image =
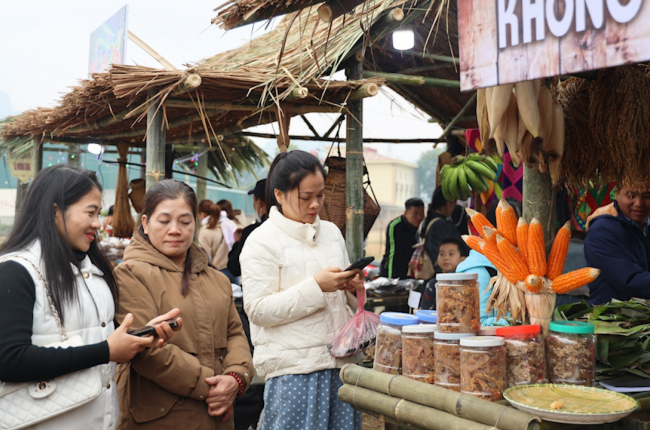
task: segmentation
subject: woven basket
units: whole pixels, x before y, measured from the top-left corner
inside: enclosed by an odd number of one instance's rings
[[[144,198],[146,193],[145,186],[145,179],[140,178],[132,180],[129,184],[131,188],[131,192],[128,194],[134,209],[139,213],[143,210]]]
[[[325,165],[328,169],[328,174],[325,183],[325,201],[323,209],[320,213],[320,217],[337,225],[345,238],[346,226],[346,159],[341,157],[328,157],[325,161]],[[368,234],[379,214],[381,208],[377,202],[368,192],[368,187],[373,192],[364,163],[365,188],[364,193],[364,240]]]

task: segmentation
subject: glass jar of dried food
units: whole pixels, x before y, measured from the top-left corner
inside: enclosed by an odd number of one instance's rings
[[[436,275],[436,304],[437,302],[438,331],[450,333],[476,333],[480,327],[480,301],[479,290],[477,282],[478,275],[475,273],[445,273]]]
[[[594,326],[588,323],[568,321],[552,321],[550,325],[550,332],[546,341],[547,345],[547,355],[548,375],[551,383],[581,385],[590,386],[594,385],[595,375],[595,343]]]
[[[459,391],[461,387],[460,370],[460,339],[468,337],[473,337],[475,333],[442,333],[437,330],[434,334],[434,341],[435,385],[452,390]]]
[[[505,388],[506,362],[506,354],[503,338],[495,336],[476,336],[474,337],[467,337],[460,340],[461,392],[473,395],[479,398],[490,401],[498,401],[503,399],[503,392]]]
[[[411,379],[431,384],[433,384],[435,375],[434,348],[434,334],[437,327],[433,324],[421,324],[417,325],[411,325],[402,327],[402,375]]]
[[[419,325],[419,320],[416,316],[404,313],[392,312],[385,312],[380,315],[380,323],[377,328],[375,356],[373,368],[375,370],[391,374],[401,374],[402,346],[402,327],[410,325]]]
[[[546,356],[544,339],[541,333],[541,329],[539,325],[526,325],[522,326],[500,327],[496,329],[496,335],[505,339],[506,358],[506,388],[518,385],[540,383],[546,383]]]
[[[437,311],[433,310],[420,310],[415,313],[415,314],[420,320],[420,324],[437,324]]]

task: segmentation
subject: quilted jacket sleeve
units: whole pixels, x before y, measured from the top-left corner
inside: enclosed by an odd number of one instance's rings
[[[288,288],[282,288],[280,281],[280,257],[274,248],[271,240],[262,236],[258,228],[248,239],[243,249],[240,260],[242,271],[242,279],[245,310],[251,322],[260,327],[271,327],[293,322],[311,314],[326,306],[326,302],[320,287],[312,276]]]

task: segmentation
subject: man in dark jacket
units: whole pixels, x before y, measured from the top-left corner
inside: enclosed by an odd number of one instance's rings
[[[422,200],[418,198],[411,198],[405,202],[405,211],[403,215],[391,221],[386,232],[386,251],[381,263],[380,276],[391,278],[406,278],[408,271],[408,265],[414,250],[413,246],[416,242],[417,230],[424,217],[424,204]]]
[[[604,304],[615,298],[621,300],[628,300],[633,297],[650,299],[650,274],[649,270],[650,244],[649,232],[650,228],[650,190],[646,188],[624,186],[616,191],[616,200],[614,204],[617,215],[603,215],[593,219],[586,237],[584,249],[587,265],[601,270],[600,276],[590,284],[589,304]]]
[[[267,208],[265,200],[266,179],[262,179],[257,182],[253,190],[251,190],[247,193],[253,195],[253,204],[255,212],[258,218],[256,222],[244,228],[241,234],[241,238],[234,243],[232,248],[228,255],[227,269],[236,277],[241,276],[240,255],[246,240],[250,234],[266,220],[267,216]]]

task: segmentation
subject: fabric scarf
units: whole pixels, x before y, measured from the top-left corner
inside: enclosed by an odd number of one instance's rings
[[[232,250],[233,245],[235,242],[234,237],[234,233],[236,229],[235,224],[227,216],[226,211],[221,211],[220,216],[219,224],[221,228],[223,236],[229,251]]]

